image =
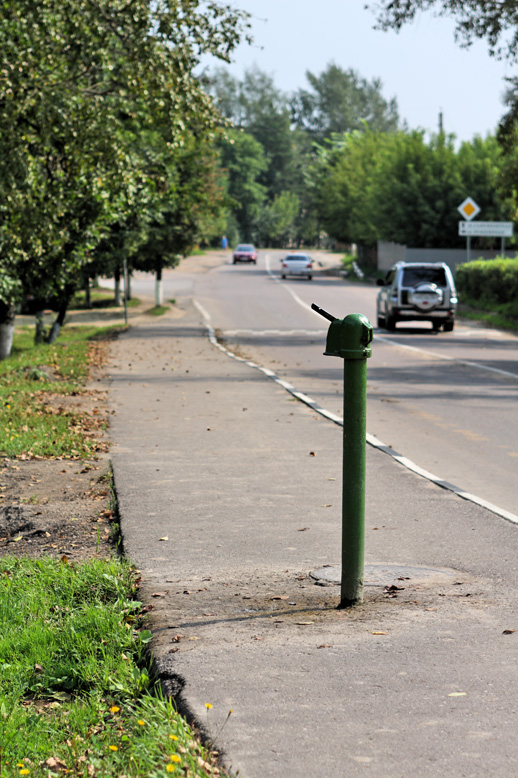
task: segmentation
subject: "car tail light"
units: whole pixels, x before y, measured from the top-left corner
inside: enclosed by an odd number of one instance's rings
[[[307,265],[308,268],[311,268],[311,262],[308,262]]]

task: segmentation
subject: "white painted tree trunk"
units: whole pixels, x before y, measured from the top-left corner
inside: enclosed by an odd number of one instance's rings
[[[10,355],[12,346],[15,322],[14,317],[10,320],[0,323],[0,360],[7,358]]]
[[[163,303],[163,287],[162,280],[158,278],[158,273],[155,282],[155,305],[160,307]]]

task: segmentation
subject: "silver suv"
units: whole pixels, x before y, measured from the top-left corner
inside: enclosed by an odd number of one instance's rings
[[[442,328],[447,332],[453,330],[457,303],[457,295],[452,274],[446,263],[414,263],[398,262],[389,270],[385,279],[377,282],[381,288],[377,297],[377,325],[390,331],[394,331],[397,321],[430,321],[434,330]]]

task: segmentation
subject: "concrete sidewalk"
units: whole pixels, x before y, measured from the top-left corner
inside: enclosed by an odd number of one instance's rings
[[[149,619],[157,665],[164,680],[216,739],[231,771],[247,778],[357,776],[372,775],[402,778],[446,776],[479,778],[513,776],[518,772],[517,704],[518,630],[518,528],[407,471],[383,453],[368,447],[366,546],[368,583],[363,606],[338,612],[339,587],[317,585],[309,573],[340,561],[342,432],[251,367],[231,359],[210,345],[196,311],[187,304],[184,318],[165,317],[134,326],[113,345],[111,372],[112,456],[126,553],[142,572],[142,598],[153,606]],[[220,733],[230,708],[234,711]]]

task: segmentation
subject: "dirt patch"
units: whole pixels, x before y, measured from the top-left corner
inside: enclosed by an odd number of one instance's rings
[[[111,508],[109,461],[31,460],[3,460],[0,473],[0,556],[11,555],[37,558],[42,556],[59,557],[65,555],[70,560],[78,561],[94,557],[107,558],[112,557],[116,547],[112,538],[114,513]]]
[[[84,391],[71,395],[47,394],[41,397],[57,414],[71,410],[80,415],[82,434],[94,437],[99,456],[88,460],[70,459],[43,459],[24,455],[15,459],[0,458],[0,556],[25,556],[33,558],[66,556],[70,561],[79,561],[91,558],[110,558],[117,553],[117,536],[116,517],[112,504],[110,463],[105,453],[109,445],[105,428],[108,420],[107,387],[103,384],[109,351],[109,340],[92,343],[90,355],[90,380]]]

